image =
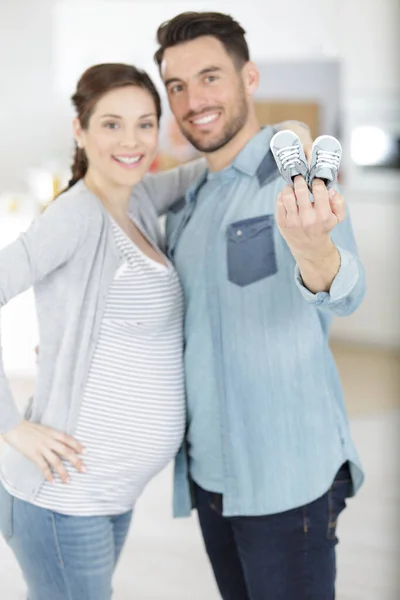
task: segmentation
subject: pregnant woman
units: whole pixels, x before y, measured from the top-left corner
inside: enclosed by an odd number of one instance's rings
[[[81,77],[73,100],[77,113],[74,125],[77,146],[70,185],[18,240],[0,252],[0,307],[33,285],[39,324],[40,348],[37,384],[32,404],[21,418],[1,368],[0,375],[0,431],[9,448],[1,466],[0,527],[20,565],[29,589],[29,600],[108,600],[111,596],[111,578],[128,530],[133,506],[147,482],[171,460],[181,444],[185,424],[182,342],[183,300],[177,274],[163,253],[157,215],[152,205],[139,205],[131,200],[132,190],[148,170],[157,152],[160,105],[159,95],[147,75],[130,65],[106,64],[91,68]],[[199,170],[199,165],[185,169],[187,177],[170,176],[167,192],[173,200],[180,195]]]

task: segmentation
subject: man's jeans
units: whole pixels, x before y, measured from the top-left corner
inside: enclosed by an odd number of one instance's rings
[[[345,507],[351,488],[349,468],[347,462],[339,471],[329,491],[320,498],[308,505],[278,514],[255,517],[222,517],[222,495],[208,492],[196,485],[195,490],[196,505],[207,552],[213,568],[215,577],[223,600],[334,600],[336,571],[335,547],[337,543],[336,528],[338,517]]]
[[[68,516],[38,507],[10,496],[0,483],[0,531],[13,551],[21,568],[29,590],[29,600],[110,600],[112,594],[111,583],[114,570],[129,528],[132,512],[116,516],[102,516],[84,517]]]

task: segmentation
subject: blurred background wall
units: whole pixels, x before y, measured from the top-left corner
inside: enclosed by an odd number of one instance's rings
[[[352,137],[357,126],[373,126],[400,139],[400,38],[398,31],[400,4],[397,0],[305,0],[299,3],[294,0],[248,0],[244,2],[217,0],[210,2],[188,0],[184,2],[143,0],[98,2],[39,0],[0,0],[0,223],[0,245],[4,245],[32,219],[33,197],[43,202],[51,192],[49,184],[31,168],[37,168],[65,176],[69,164],[72,141],[70,126],[72,115],[69,99],[79,76],[86,67],[102,61],[132,62],[148,70],[161,86],[152,58],[155,47],[155,31],[160,22],[183,10],[219,10],[233,15],[245,26],[253,58],[263,73],[258,101],[293,104],[300,101],[317,104],[319,111],[319,133],[338,134],[344,146],[342,183],[352,216],[361,255],[367,270],[368,292],[365,302],[356,314],[345,320],[335,320],[332,337],[347,342],[400,348],[400,244],[397,229],[400,222],[400,168],[363,169],[355,165],[351,150]],[[4,312],[3,327],[6,367],[12,373],[31,373],[35,365],[31,350],[36,338],[31,299],[28,294],[9,305]],[[366,141],[374,146],[374,138],[369,136]]]

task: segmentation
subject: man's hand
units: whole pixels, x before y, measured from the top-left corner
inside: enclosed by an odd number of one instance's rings
[[[85,471],[84,465],[78,455],[84,452],[82,445],[72,437],[66,434],[46,426],[29,422],[24,420],[17,426],[2,435],[4,441],[37,465],[40,469],[47,480],[53,482],[53,471],[57,472],[64,484],[68,482],[68,474],[61,460],[63,458],[69,461],[78,471],[83,472]]]
[[[290,185],[286,186],[278,196],[276,211],[276,220],[281,234],[287,243],[299,267],[304,285],[314,293],[321,291],[328,291],[340,267],[340,256],[330,237],[330,233],[335,226],[345,218],[346,214],[345,204],[343,196],[334,190],[328,191],[322,180],[314,180],[312,186],[314,202],[311,202],[307,185],[303,177],[297,176],[294,182],[294,190]]]

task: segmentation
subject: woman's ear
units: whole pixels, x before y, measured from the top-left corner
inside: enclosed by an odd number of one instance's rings
[[[83,132],[81,124],[78,118],[77,117],[73,120],[72,124],[73,130],[73,134],[78,148],[84,148]]]

